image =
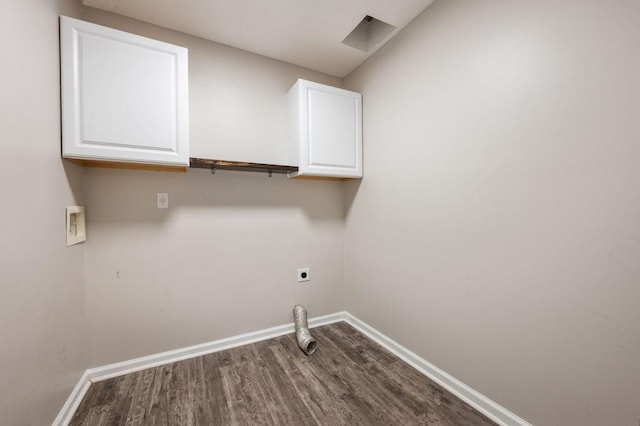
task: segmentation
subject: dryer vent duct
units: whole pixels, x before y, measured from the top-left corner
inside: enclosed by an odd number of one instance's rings
[[[317,347],[316,340],[311,335],[308,329],[307,320],[307,311],[302,305],[296,305],[293,310],[294,322],[297,342],[299,346],[305,354],[310,355],[316,351]]]
[[[368,53],[380,45],[382,41],[386,39],[396,28],[396,27],[371,16],[367,15],[360,22],[342,42],[344,44],[363,52]]]

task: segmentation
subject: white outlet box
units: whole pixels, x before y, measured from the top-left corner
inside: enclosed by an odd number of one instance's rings
[[[306,282],[310,281],[310,269],[308,268],[302,268],[297,270],[297,281],[300,282]]]
[[[66,206],[66,245],[69,246],[81,243],[86,241],[85,206]]]

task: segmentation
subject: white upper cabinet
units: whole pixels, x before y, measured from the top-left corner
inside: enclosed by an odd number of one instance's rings
[[[291,120],[290,163],[299,167],[298,173],[290,175],[291,177],[300,176],[310,176],[348,178],[359,178],[363,176],[362,161],[362,94],[300,79],[289,91],[289,104]]]
[[[188,54],[185,48],[74,19],[61,16],[62,125],[63,137],[63,157],[88,160],[164,165],[189,166],[188,67]]]

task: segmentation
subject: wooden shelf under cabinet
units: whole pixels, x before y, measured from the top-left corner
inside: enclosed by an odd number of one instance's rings
[[[190,168],[196,168],[212,170],[219,170],[242,171],[287,174],[296,173],[299,167],[293,166],[246,162],[209,159],[190,157]],[[136,163],[72,159],[68,158],[66,159],[80,165],[87,167],[146,170],[178,172],[186,172],[187,167]],[[341,178],[337,178],[318,176],[292,176],[296,179],[323,180],[344,180]]]

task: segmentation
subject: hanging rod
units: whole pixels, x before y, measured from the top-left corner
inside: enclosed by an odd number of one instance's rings
[[[253,172],[264,172],[269,174],[270,177],[272,173],[286,174],[296,172],[298,171],[298,167],[293,166],[277,165],[257,163],[219,160],[190,157],[190,167],[195,168],[199,168],[210,169],[214,174],[216,170],[246,171]]]

